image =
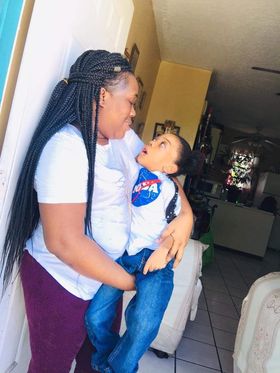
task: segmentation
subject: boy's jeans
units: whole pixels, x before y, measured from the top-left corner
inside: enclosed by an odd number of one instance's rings
[[[146,262],[153,251],[148,249],[144,249],[136,255],[131,256],[125,255],[116,261],[128,272],[135,275],[136,279],[136,294],[132,299],[126,309],[125,314],[127,330],[122,337],[111,332],[112,323],[118,301],[122,295],[123,291],[104,284],[96,294],[87,311],[85,319],[86,325],[90,339],[97,351],[92,358],[92,367],[101,372],[105,372],[128,373],[137,372],[138,362],[157,335],[163,316],[171,296],[173,288],[173,260],[169,262],[166,268],[143,275],[143,269]]]

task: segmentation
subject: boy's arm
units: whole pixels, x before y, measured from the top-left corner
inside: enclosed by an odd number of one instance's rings
[[[188,201],[181,185],[177,178],[172,178],[178,186],[179,190],[179,194],[181,198],[181,210],[179,214],[167,227],[162,234],[159,241],[160,247],[165,244],[165,240],[169,238],[171,234],[174,240],[173,244],[168,253],[167,262],[175,257],[174,268],[176,268],[180,262],[183,256],[185,248],[191,234],[193,225],[193,213],[190,205]]]
[[[174,240],[173,240],[172,236],[168,236],[161,245],[161,246],[154,251],[149,258],[146,263],[143,270],[143,274],[145,275],[149,272],[165,268],[170,259],[168,256],[169,251],[171,248]]]

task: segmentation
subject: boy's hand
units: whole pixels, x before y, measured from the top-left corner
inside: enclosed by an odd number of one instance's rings
[[[168,249],[162,248],[160,249],[156,249],[151,255],[147,261],[145,265],[143,270],[143,274],[145,275],[149,272],[165,268],[168,262],[167,258],[168,256]]]
[[[170,236],[174,239],[173,244],[170,249],[168,255],[168,262],[175,257],[175,261],[173,267],[176,268],[182,259],[187,242],[190,236],[192,227],[193,215],[191,214],[186,215],[186,214],[181,212],[167,227],[162,234],[159,240],[160,245],[166,241],[164,240]]]

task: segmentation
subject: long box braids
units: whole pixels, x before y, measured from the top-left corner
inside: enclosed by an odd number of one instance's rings
[[[72,66],[70,70],[69,78],[61,80],[54,89],[44,113],[32,138],[18,180],[9,216],[7,232],[2,253],[0,275],[3,273],[4,291],[9,283],[15,263],[19,265],[27,239],[31,236],[39,221],[39,209],[36,192],[34,188],[34,176],[39,159],[44,147],[51,137],[67,124],[72,124],[78,127],[81,131],[87,154],[88,160],[87,204],[85,220],[85,232],[91,237],[91,216],[92,198],[94,186],[94,170],[97,138],[99,110],[99,99],[101,87],[108,88],[117,85],[119,81],[126,78],[127,73],[131,73],[130,65],[120,53],[112,53],[102,50],[88,50],[81,55]],[[93,116],[93,106],[96,110]]]

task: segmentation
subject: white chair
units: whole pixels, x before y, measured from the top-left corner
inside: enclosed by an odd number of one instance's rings
[[[247,296],[243,301],[240,320],[236,337],[233,357],[234,361],[234,373],[280,373],[280,272],[273,272],[256,280],[251,287]]]

